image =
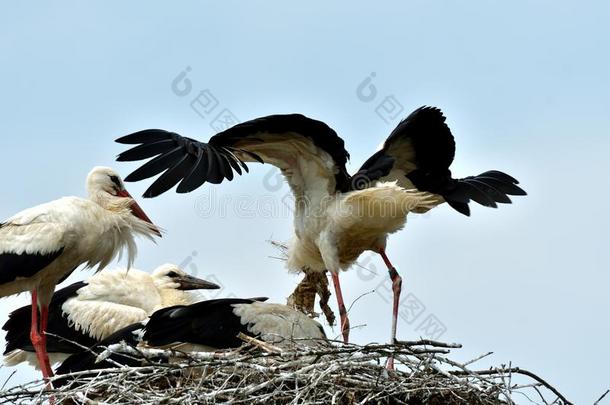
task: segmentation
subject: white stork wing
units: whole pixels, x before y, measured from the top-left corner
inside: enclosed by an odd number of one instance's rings
[[[116,331],[129,325],[146,319],[149,315],[144,309],[133,306],[120,304],[106,301],[86,300],[81,300],[77,297],[67,300],[62,306],[62,309],[71,324],[76,330],[88,335],[96,340],[100,340],[104,339]]]
[[[118,139],[119,143],[139,145],[120,154],[117,161],[135,161],[157,156],[126,177],[125,181],[138,181],[164,172],[145,192],[144,197],[155,197],[179,183],[177,193],[190,192],[206,182],[217,184],[225,179],[232,180],[235,172],[249,171],[245,162],[269,163],[279,168],[287,178],[293,190],[305,190],[316,187],[325,189],[326,193],[349,190],[350,178],[345,168],[349,155],[345,149],[343,140],[327,124],[296,114],[267,116],[239,124],[215,135],[206,143],[201,142],[159,129],[144,130]]]
[[[59,205],[62,200],[57,200],[27,209],[13,216],[0,225],[0,284],[11,282],[19,278],[30,277],[42,270],[55,260],[62,253],[67,241],[69,227],[57,217],[55,208]]]
[[[480,175],[459,179],[452,178],[449,168],[454,158],[455,150],[455,142],[450,130],[445,122],[446,118],[438,108],[424,106],[414,111],[395,128],[384,143],[383,148],[368,159],[354,177],[353,183],[367,187],[374,180],[395,181],[404,188],[416,188],[421,191],[425,191],[440,195],[455,209],[465,215],[469,215],[468,203],[471,199],[485,206],[496,207],[498,203],[510,203],[511,201],[507,195],[525,195],[524,191],[517,186],[518,181],[507,174],[497,171],[489,171]]]
[[[326,337],[323,329],[320,324],[303,313],[285,305],[260,302],[254,302],[250,304],[236,304],[233,311],[240,319],[242,324],[247,325],[249,331],[254,334],[260,336],[263,340],[273,342],[281,342],[287,340],[310,339],[325,339]]]
[[[76,296],[68,300],[61,306],[69,321],[74,323],[75,328],[98,340],[103,339],[118,330],[131,324],[146,319],[154,310],[159,308],[162,302],[158,291],[148,274],[133,268],[132,270],[110,271],[98,273],[88,280],[88,284],[78,290]]]

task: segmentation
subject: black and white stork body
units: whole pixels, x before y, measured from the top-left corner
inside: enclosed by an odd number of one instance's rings
[[[159,267],[151,274],[135,269],[98,272],[85,282],[78,282],[59,290],[54,293],[49,305],[49,322],[47,332],[47,350],[51,363],[61,362],[70,355],[82,351],[82,347],[90,347],[128,325],[145,320],[155,311],[169,306],[186,305],[200,301],[200,297],[189,292],[193,290],[206,289],[219,289],[218,285],[189,275],[177,266],[172,264],[166,264]],[[36,360],[33,354],[34,350],[26,330],[31,323],[31,305],[20,308],[12,312],[3,327],[6,332],[6,345],[4,355],[4,364],[11,366],[26,361],[34,366]]]
[[[321,325],[301,312],[284,305],[262,302],[258,299],[225,298],[198,302],[187,306],[181,305],[158,310],[147,321],[131,325],[117,332],[88,350],[71,356],[63,362],[57,370],[58,375],[79,371],[115,367],[117,363],[133,366],[141,365],[141,361],[130,356],[126,357],[119,354],[112,355],[109,360],[99,361],[98,355],[109,346],[123,342],[134,347],[141,345],[152,347],[171,348],[181,351],[211,351],[240,347],[244,342],[237,336],[241,333],[271,343],[280,347],[294,344],[315,345],[323,345],[327,343],[326,337]]]
[[[292,271],[330,271],[337,296],[344,340],[348,340],[349,325],[341,292],[338,273],[350,267],[364,251],[369,250],[379,253],[387,266],[393,282],[394,295],[392,337],[394,342],[401,283],[401,278],[385,254],[386,236],[403,228],[408,212],[422,213],[445,201],[462,214],[469,215],[468,203],[472,200],[486,206],[496,207],[498,203],[510,203],[509,195],[525,195],[515,179],[501,172],[490,171],[474,177],[454,179],[449,168],[454,156],[455,146],[454,139],[440,110],[432,107],[421,107],[412,113],[393,130],[381,149],[369,158],[354,176],[349,175],[345,166],[349,156],[342,139],[327,124],[296,114],[267,116],[242,123],[217,134],[205,143],[159,129],[144,130],[118,139],[119,144],[140,144],[118,155],[118,161],[131,161],[155,157],[127,177],[125,181],[139,181],[162,173],[145,192],[144,197],[155,197],[178,184],[177,193],[190,192],[206,182],[219,183],[247,170],[245,162],[265,162],[278,167],[286,178],[296,199],[294,218],[294,238],[289,246],[287,266]]]
[[[41,369],[46,379],[52,374],[47,353],[45,332],[48,322],[48,307],[56,285],[80,265],[104,267],[126,249],[130,267],[136,255],[135,235],[141,235],[151,239],[160,233],[125,189],[122,180],[112,169],[97,166],[88,174],[87,181],[88,198],[66,197],[27,209],[13,216],[0,225],[0,298],[30,290],[32,295],[32,304],[30,337]]]
[[[300,342],[313,344],[326,341],[324,330],[320,324],[303,313],[285,305],[263,302],[259,299],[226,298],[199,302],[188,306],[175,306],[156,311],[147,322],[143,336],[143,341],[150,346],[156,347],[179,344],[187,344],[194,345],[188,350],[213,350],[238,347],[244,342],[237,337],[241,333],[281,346]]]

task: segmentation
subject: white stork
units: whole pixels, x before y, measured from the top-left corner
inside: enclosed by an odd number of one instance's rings
[[[177,266],[172,264],[165,264],[154,270],[152,274],[135,269],[121,269],[114,271],[103,271],[94,275],[85,282],[78,282],[59,290],[54,293],[49,305],[49,323],[47,331],[47,350],[51,363],[56,363],[64,360],[71,354],[82,351],[82,347],[90,347],[122,328],[146,319],[156,310],[176,305],[186,305],[199,301],[200,297],[189,292],[193,290],[206,289],[219,289],[218,285],[189,275]],[[34,348],[25,330],[31,323],[31,305],[20,308],[12,312],[3,327],[6,332],[6,343],[3,362],[10,367],[26,361],[35,366]]]
[[[454,139],[440,110],[432,107],[420,107],[399,123],[389,136],[380,150],[371,156],[354,176],[349,175],[345,166],[349,156],[342,139],[327,124],[296,114],[267,116],[242,123],[217,134],[205,143],[159,129],[143,130],[116,140],[124,144],[140,144],[118,155],[118,161],[132,161],[155,157],[127,177],[125,181],[138,181],[162,173],[145,192],[144,197],[155,197],[178,184],[177,193],[190,192],[206,182],[219,183],[247,170],[245,162],[269,163],[279,168],[288,181],[296,201],[294,224],[295,235],[289,247],[287,265],[290,270],[330,271],[337,296],[344,340],[348,341],[349,325],[339,282],[339,271],[348,269],[364,251],[370,250],[380,254],[388,268],[393,284],[392,342],[396,337],[396,326],[401,284],[401,278],[385,253],[387,236],[403,228],[408,212],[422,213],[445,201],[461,214],[470,215],[468,204],[472,199],[483,206],[496,207],[498,203],[510,203],[509,195],[525,195],[517,180],[500,171],[489,171],[477,176],[460,179],[453,178],[449,167],[454,157],[455,147]]]
[[[224,298],[199,302],[188,306],[175,306],[154,312],[146,324],[143,341],[150,346],[164,346],[179,343],[195,345],[188,350],[208,349],[212,350],[237,347],[244,343],[236,336],[241,333],[278,345],[291,344],[295,342],[314,343],[327,339],[321,325],[303,313],[285,305],[261,302],[267,298],[255,299]]]
[[[141,361],[130,356],[126,357],[119,354],[110,356],[110,361],[100,361],[97,355],[109,346],[123,342],[131,346],[145,345],[151,347],[173,348],[182,351],[213,351],[241,346],[244,342],[237,336],[241,333],[281,347],[294,344],[315,345],[323,345],[327,343],[326,336],[321,325],[301,312],[284,305],[260,302],[266,298],[249,299],[225,298],[198,302],[187,306],[181,305],[158,310],[147,321],[131,325],[113,334],[90,349],[71,356],[63,362],[57,370],[59,375],[77,371],[114,367],[119,363],[131,366],[141,366]]]
[[[154,225],[125,189],[122,181],[114,170],[98,166],[89,173],[86,182],[89,198],[66,197],[27,209],[13,216],[0,225],[0,298],[31,290],[32,302],[30,337],[45,380],[52,374],[46,347],[46,332],[48,321],[48,308],[55,286],[82,264],[91,267],[98,265],[98,270],[104,267],[126,248],[128,255],[128,262],[130,267],[136,255],[135,233],[153,239],[153,235],[161,236],[159,229]]]

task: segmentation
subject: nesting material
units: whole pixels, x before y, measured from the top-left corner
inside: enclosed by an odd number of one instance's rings
[[[319,297],[319,306],[329,325],[334,326],[336,318],[334,313],[328,304],[331,295],[328,282],[327,272],[319,272],[302,269],[304,276],[291,295],[287,299],[287,305],[312,317],[317,318],[319,314],[315,311],[315,305],[316,297]],[[278,252],[279,256],[273,258],[286,261],[288,257],[288,245],[277,241],[270,240],[269,242]]]
[[[45,391],[43,382],[38,381],[0,391],[0,403],[27,403],[45,401],[53,397],[56,404],[124,403],[159,404],[231,403],[236,404],[384,404],[467,404],[476,405],[525,403],[550,404],[571,404],[556,389],[539,377],[526,370],[506,366],[476,371],[475,364],[485,355],[464,364],[449,359],[450,350],[457,349],[460,345],[425,340],[388,345],[372,344],[364,346],[336,343],[327,347],[306,347],[299,345],[288,348],[281,348],[243,336],[245,343],[241,348],[229,351],[184,353],[175,351],[144,348],[135,349],[122,344],[110,346],[109,350],[144,359],[143,367],[123,367],[73,373],[65,376],[73,381],[59,389]],[[388,372],[384,366],[388,356],[394,356],[397,370]],[[155,364],[145,359],[165,359],[164,364]],[[108,358],[107,352],[99,358]]]
[[[330,297],[330,292],[328,286],[328,279],[326,273],[318,272],[310,272],[304,271],[304,278],[297,286],[291,295],[287,298],[287,305],[313,317],[319,316],[315,311],[314,305],[317,295],[319,298],[319,306],[329,325],[335,325],[335,316],[332,310],[328,304]]]

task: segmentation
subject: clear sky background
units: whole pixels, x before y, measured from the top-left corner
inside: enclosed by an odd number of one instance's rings
[[[510,2],[472,0],[467,2],[426,1],[378,2],[365,6],[350,2],[312,2],[287,5],[283,2],[198,2],[120,1],[47,3],[29,7],[17,1],[0,6],[0,142],[2,179],[0,218],[5,218],[25,208],[66,195],[84,195],[84,177],[94,165],[110,165],[125,175],[139,165],[113,162],[123,148],[112,140],[139,129],[160,127],[205,140],[215,132],[210,124],[224,108],[241,121],[269,114],[299,112],[328,123],[346,140],[352,172],[376,149],[398,121],[376,108],[393,95],[403,108],[400,118],[423,104],[442,108],[458,144],[453,173],[460,177],[498,168],[517,177],[530,195],[496,210],[475,205],[470,219],[443,205],[424,216],[411,217],[406,229],[390,238],[388,254],[405,278],[403,294],[424,308],[416,319],[402,318],[398,335],[405,340],[426,335],[420,324],[428,318],[441,326],[441,340],[460,342],[465,346],[453,356],[462,361],[493,350],[494,354],[480,367],[511,363],[539,373],[577,403],[591,403],[610,386],[610,353],[608,243],[610,184],[607,174],[610,139],[610,50],[609,7],[605,1],[571,2],[566,1]],[[177,196],[174,191],[140,204],[168,234],[156,245],[142,240],[136,267],[149,270],[165,262],[184,263],[189,271],[215,278],[225,286],[220,295],[265,296],[282,303],[299,279],[287,273],[268,240],[288,241],[292,229],[287,190],[271,167],[251,165],[251,173],[228,183]],[[391,308],[381,285],[387,276],[379,258],[364,254],[360,263],[369,270],[355,269],[341,276],[347,302],[369,292],[354,304],[350,316],[356,343],[388,340]],[[190,105],[206,89],[219,103],[211,113],[199,115]],[[188,67],[191,92],[180,97],[172,89],[172,81]],[[24,295],[0,300],[0,322],[5,322],[8,312],[29,299]],[[19,367],[9,386],[40,376],[27,367]],[[149,181],[130,185],[133,195],[142,195]],[[89,272],[75,271],[69,282],[89,277]],[[16,369],[0,368],[2,382]],[[358,86],[369,77],[372,81],[358,91]]]

